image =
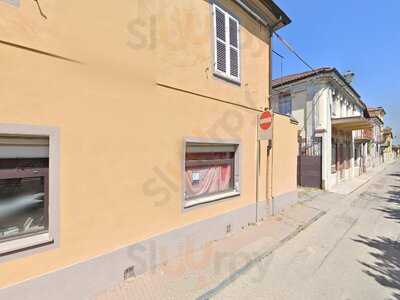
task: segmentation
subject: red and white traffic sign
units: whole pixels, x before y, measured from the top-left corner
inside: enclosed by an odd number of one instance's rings
[[[258,131],[259,135],[259,140],[271,140],[272,138],[272,132],[273,116],[271,112],[269,111],[264,111],[259,117],[258,125],[259,127]]]
[[[272,125],[272,115],[269,111],[265,111],[267,112],[262,113],[260,117],[260,129],[263,130],[268,130]]]

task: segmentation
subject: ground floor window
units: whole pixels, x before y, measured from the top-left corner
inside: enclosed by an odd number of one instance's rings
[[[346,145],[345,143],[346,155],[346,160],[345,167],[346,169],[350,169],[351,167],[352,149],[352,145],[348,143]]]
[[[337,146],[336,142],[332,140],[331,160],[331,173],[333,174],[337,172]]]
[[[58,175],[59,153],[59,134],[57,129],[43,126],[33,126],[0,124],[0,255],[6,259],[10,259],[17,255],[25,255],[20,251],[31,250],[44,250],[58,246],[58,189],[59,179]]]
[[[0,242],[11,240],[44,232],[48,230],[49,184],[49,139],[45,137],[0,136]]]
[[[184,185],[185,189],[184,193],[185,207],[189,207],[207,202],[209,202],[239,194],[239,143],[216,143],[194,142],[186,142],[185,155]]]
[[[354,150],[354,163],[356,167],[360,166],[361,154],[361,144],[356,144]]]

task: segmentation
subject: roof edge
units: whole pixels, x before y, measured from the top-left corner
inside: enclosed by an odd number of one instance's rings
[[[275,85],[273,85],[273,88],[278,88],[282,86],[288,85],[293,83],[299,81],[322,74],[328,74],[333,72],[335,74],[342,80],[345,84],[357,97],[364,106],[365,110],[367,107],[365,104],[361,99],[361,97],[359,93],[349,84],[343,76],[336,68],[332,67],[324,67],[326,68],[322,68],[318,69],[313,72],[304,76],[299,78],[295,78],[292,80],[283,83],[279,83]]]
[[[277,19],[281,21],[284,25],[285,26],[291,23],[292,21],[288,16],[274,1],[270,0],[262,0],[261,2],[270,10]]]

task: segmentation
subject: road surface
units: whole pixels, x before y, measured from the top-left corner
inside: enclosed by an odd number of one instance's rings
[[[217,294],[213,299],[313,299],[341,299],[345,300],[360,299],[400,299],[400,163],[395,163],[351,195],[330,197],[325,203],[311,203],[319,209],[324,210],[328,213],[300,234],[275,251],[272,255],[262,260],[263,266],[254,267]]]

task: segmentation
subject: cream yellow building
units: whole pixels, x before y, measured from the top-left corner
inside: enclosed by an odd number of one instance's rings
[[[392,161],[395,157],[395,154],[393,150],[393,137],[392,128],[388,127],[387,127],[382,130],[382,135],[383,143],[381,146],[383,152],[383,156],[384,162],[388,162]]]
[[[291,21],[272,1],[261,0],[179,1],[153,0],[107,1],[1,0],[0,5],[0,55],[2,59],[0,101],[0,213],[3,217],[0,222],[0,299],[82,299],[119,282],[129,275],[139,275],[168,258],[182,254],[180,250],[189,251],[263,219],[296,200],[297,123],[279,114],[274,119],[273,143],[257,142],[257,120],[260,113],[269,108],[271,56],[271,34]],[[168,253],[167,258],[159,253]]]

